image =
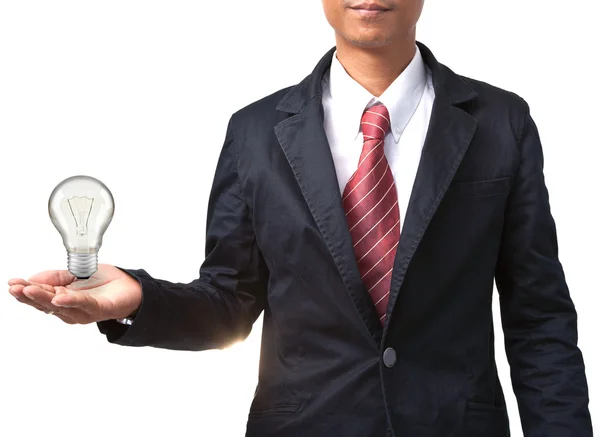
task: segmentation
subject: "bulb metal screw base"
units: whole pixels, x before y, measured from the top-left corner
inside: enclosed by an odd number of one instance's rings
[[[96,253],[88,254],[68,253],[68,271],[79,279],[86,279],[93,275],[97,271],[98,265],[98,256]]]

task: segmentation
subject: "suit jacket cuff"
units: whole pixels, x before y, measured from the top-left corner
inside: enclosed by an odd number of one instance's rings
[[[155,291],[155,285],[152,277],[144,269],[125,269],[117,266],[117,268],[130,275],[138,281],[142,288],[142,301],[132,325],[125,325],[114,320],[101,321],[97,323],[100,332],[106,336],[107,340],[111,343],[127,346],[144,346],[148,343],[146,339],[151,338],[158,319],[157,313],[160,306],[158,302],[159,298]]]

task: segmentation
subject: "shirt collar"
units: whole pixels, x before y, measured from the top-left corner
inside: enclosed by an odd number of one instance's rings
[[[356,139],[360,131],[360,122],[365,109],[379,102],[385,105],[390,115],[391,132],[396,143],[416,110],[423,94],[427,81],[427,74],[426,67],[418,47],[416,47],[415,54],[412,60],[402,73],[396,78],[380,97],[375,97],[349,75],[337,58],[337,50],[333,55],[328,81],[330,95],[335,108],[339,108],[341,117],[335,117],[343,124],[341,132],[348,132],[352,139]]]

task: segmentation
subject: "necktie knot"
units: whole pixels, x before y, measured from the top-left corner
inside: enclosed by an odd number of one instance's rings
[[[379,141],[383,141],[390,127],[390,117],[387,108],[382,104],[378,104],[365,110],[362,117],[361,122],[362,131],[365,138],[365,140],[372,139]]]

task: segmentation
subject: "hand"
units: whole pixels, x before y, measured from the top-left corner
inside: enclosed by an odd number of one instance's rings
[[[16,278],[9,281],[9,292],[19,301],[46,313],[52,314],[69,324],[86,324],[106,320],[124,318],[130,315],[140,306],[142,298],[141,286],[137,280],[121,270],[113,266],[105,264],[100,264],[96,273],[86,280],[79,280],[66,270],[47,271],[36,274],[27,280]]]

